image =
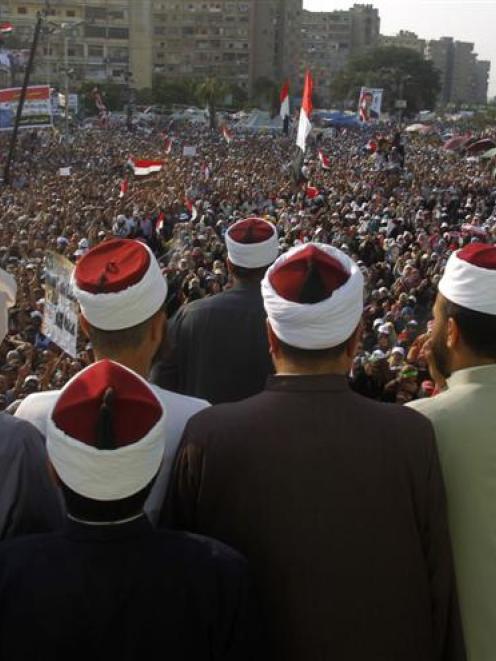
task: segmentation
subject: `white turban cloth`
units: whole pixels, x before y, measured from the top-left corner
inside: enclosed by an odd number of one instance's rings
[[[287,260],[308,247],[308,244],[294,248],[283,255],[269,268],[262,283],[262,292],[265,308],[271,327],[278,338],[291,346],[307,350],[321,350],[338,346],[350,338],[357,327],[363,314],[364,294],[364,282],[362,273],[354,261],[341,251],[325,244],[314,243],[313,245],[341,263],[350,277],[343,286],[335,290],[329,298],[314,304],[298,303],[284,299],[274,290],[270,281],[271,274]]]
[[[450,301],[467,309],[490,315],[496,315],[496,270],[480,267],[458,257],[457,253],[453,253],[449,259],[443,276],[438,287],[441,294]]]

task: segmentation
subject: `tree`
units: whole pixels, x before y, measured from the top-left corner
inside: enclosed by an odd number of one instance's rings
[[[164,78],[163,76],[157,75],[153,81],[153,91],[154,101],[160,105],[169,106],[174,104],[193,105],[197,104],[196,83],[189,79],[180,79],[172,80]]]
[[[90,81],[83,82],[78,90],[82,98],[83,104],[86,110],[90,115],[98,113],[95,105],[93,91],[96,87],[100,90],[104,102],[108,109],[112,111],[121,111],[127,103],[128,97],[127,87],[123,84],[94,82]]]
[[[225,97],[229,92],[229,87],[223,82],[214,77],[211,77],[198,84],[196,91],[199,99],[204,103],[206,103],[208,109],[210,129],[214,131],[217,127],[216,110],[218,105]]]
[[[352,107],[357,105],[361,86],[384,88],[383,107],[385,111],[394,112],[395,101],[401,98],[407,101],[407,112],[415,113],[423,109],[434,108],[437,97],[441,89],[440,75],[431,62],[426,60],[418,53],[411,49],[393,46],[376,48],[360,56],[351,59],[346,68],[336,75],[331,85],[332,98]]]
[[[253,89],[253,100],[263,108],[269,109],[273,114],[277,114],[279,103],[279,89],[277,84],[269,78],[261,77],[254,82]]]

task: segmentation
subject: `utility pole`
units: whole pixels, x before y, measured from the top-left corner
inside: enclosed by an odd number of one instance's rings
[[[10,185],[10,172],[12,163],[14,159],[18,133],[24,105],[35,56],[41,30],[43,19],[42,13],[38,12],[32,44],[31,46],[29,58],[24,77],[24,79],[18,104],[14,126],[10,142],[8,154],[4,170],[4,174],[3,178],[6,185]]]
[[[69,59],[68,54],[69,38],[67,33],[64,33],[64,56],[65,92],[64,90],[65,98],[65,135],[66,141],[68,141],[69,133]]]

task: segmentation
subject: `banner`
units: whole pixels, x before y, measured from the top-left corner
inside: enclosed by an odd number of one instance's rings
[[[49,86],[32,86],[28,88],[20,124],[21,129],[48,127],[52,127],[52,117]],[[0,90],[0,131],[4,131],[13,130],[17,108],[21,93],[21,88],[9,88]]]
[[[361,90],[359,102],[359,111],[358,109],[359,120],[364,123],[368,123],[372,121],[380,119],[381,113],[383,93],[383,89],[377,89],[362,87]]]
[[[57,117],[65,115],[65,94],[59,92],[52,88],[51,91],[51,108],[53,117]],[[70,113],[78,114],[79,109],[79,98],[78,94],[72,94],[72,92],[69,96],[69,109]]]
[[[183,147],[183,156],[188,157],[195,157],[197,152],[196,146],[187,146],[187,145]]]
[[[43,333],[69,355],[75,358],[77,354],[78,317],[79,308],[70,283],[72,273],[74,266],[66,257],[50,251],[46,254],[45,297],[43,327]]]

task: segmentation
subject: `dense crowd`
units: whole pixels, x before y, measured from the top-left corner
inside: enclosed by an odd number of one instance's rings
[[[235,134],[231,143],[205,128],[178,123],[167,130],[172,142],[171,154],[165,155],[164,131],[80,130],[67,141],[55,131],[26,132],[20,137],[11,186],[0,189],[0,265],[17,277],[19,299],[11,317],[8,340],[2,346],[0,361],[0,407],[10,407],[31,392],[59,387],[92,360],[91,347],[81,337],[77,356],[67,356],[43,333],[44,289],[44,255],[51,249],[75,262],[91,247],[111,236],[138,237],[147,242],[156,253],[169,281],[168,316],[172,316],[183,304],[216,294],[230,286],[223,238],[228,227],[241,218],[257,215],[275,224],[282,252],[303,242],[320,241],[339,248],[356,260],[365,277],[367,298],[361,349],[356,357],[351,376],[353,387],[364,395],[392,403],[430,396],[436,388],[428,368],[428,322],[439,279],[451,251],[474,240],[496,242],[496,183],[486,163],[443,150],[441,141],[429,136],[408,138],[385,126],[381,137],[366,131],[324,131],[311,143],[299,177],[294,174],[294,139],[266,134]],[[147,178],[134,177],[128,163],[130,157],[164,160],[163,171]],[[322,169],[316,154],[320,150],[330,158],[330,170]],[[182,156],[185,145],[196,147],[196,156]],[[71,166],[69,177],[60,176],[60,167]],[[120,197],[120,184],[128,178],[128,190]],[[5,158],[6,138],[0,143]]]

